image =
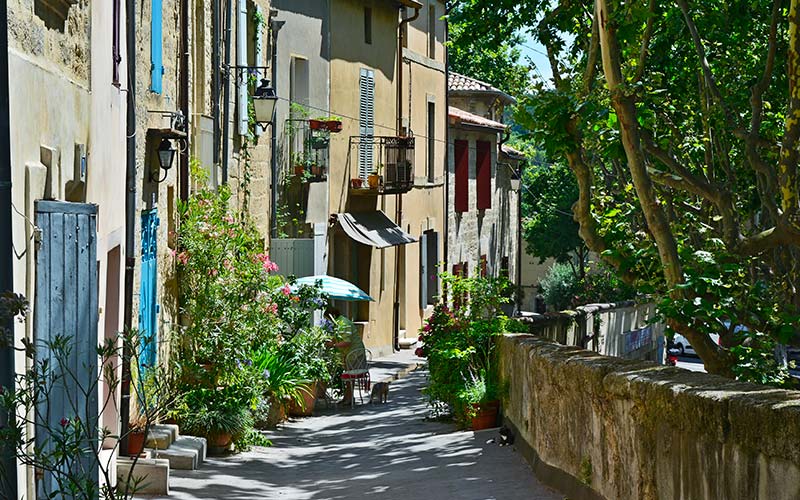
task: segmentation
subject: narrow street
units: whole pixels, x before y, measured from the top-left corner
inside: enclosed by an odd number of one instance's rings
[[[452,424],[424,421],[426,410],[425,398],[420,392],[425,380],[425,371],[417,371],[392,383],[388,404],[360,405],[323,411],[322,415],[290,422],[268,435],[274,446],[230,457],[209,459],[196,471],[172,471],[170,490],[170,499],[356,499],[364,498],[397,499],[446,499],[559,500],[563,497],[538,482],[526,462],[511,446],[502,447],[486,441],[497,436],[497,430],[457,432]]]

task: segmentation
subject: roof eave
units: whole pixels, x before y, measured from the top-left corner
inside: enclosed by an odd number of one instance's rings
[[[407,7],[417,9],[422,9],[423,5],[422,3],[417,0],[395,0],[397,4]]]

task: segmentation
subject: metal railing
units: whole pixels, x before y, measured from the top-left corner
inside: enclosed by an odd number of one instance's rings
[[[348,157],[351,182],[351,189],[355,189],[373,191],[380,194],[400,194],[410,191],[414,184],[414,153],[415,139],[411,137],[379,136],[351,136],[350,141],[351,153]]]

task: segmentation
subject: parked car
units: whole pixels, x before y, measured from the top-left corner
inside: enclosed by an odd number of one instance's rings
[[[679,350],[681,355],[689,354],[692,355],[697,355],[694,349],[683,335],[676,333],[673,338],[671,344],[675,348]],[[743,331],[747,331],[747,327],[740,325],[736,325],[734,328],[733,333],[737,333]],[[720,334],[710,334],[711,339],[718,344],[720,343]],[[730,329],[730,322],[726,321],[724,324],[726,328]]]

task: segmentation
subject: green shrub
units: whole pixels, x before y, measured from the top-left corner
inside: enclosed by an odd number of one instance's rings
[[[575,298],[578,291],[578,281],[571,266],[567,264],[555,263],[550,268],[547,273],[540,281],[540,291],[546,304],[558,312],[572,307]]]

